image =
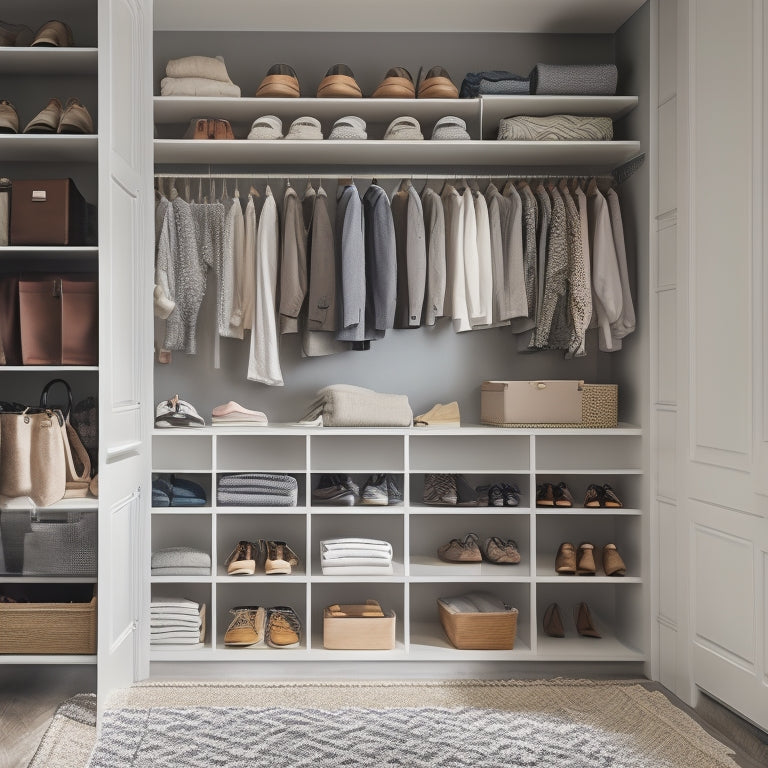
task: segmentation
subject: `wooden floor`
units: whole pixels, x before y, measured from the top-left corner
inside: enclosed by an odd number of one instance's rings
[[[72,665],[67,667],[40,666],[36,667],[16,666],[0,667],[0,768],[27,768],[54,713],[59,704],[74,694],[95,691],[95,668]]]

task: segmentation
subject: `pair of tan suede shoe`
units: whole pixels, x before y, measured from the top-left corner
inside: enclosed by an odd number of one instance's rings
[[[583,576],[588,575],[596,575],[597,570],[594,552],[595,548],[593,544],[586,542],[582,543],[577,550],[571,542],[563,542],[558,549],[555,564],[555,569],[558,574]],[[620,577],[626,575],[626,566],[617,549],[615,544],[609,543],[604,546],[602,552],[602,560],[603,570],[606,576],[613,576]]]
[[[64,106],[58,98],[53,98],[48,103],[24,128],[23,133],[27,134],[48,133],[79,134],[94,134],[94,128],[92,119],[88,111],[77,98],[70,98]],[[15,134],[19,132],[19,117],[15,107],[9,102],[4,100],[0,102],[0,133],[11,133]]]

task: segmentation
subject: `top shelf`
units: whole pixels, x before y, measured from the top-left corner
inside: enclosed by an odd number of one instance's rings
[[[322,121],[332,121],[352,113],[370,122],[387,122],[399,116],[408,115],[423,121],[434,121],[446,115],[458,116],[468,120],[482,116],[484,124],[497,123],[501,118],[513,115],[543,115],[562,114],[606,116],[619,120],[638,105],[638,96],[529,96],[497,96],[468,99],[342,99],[303,98],[289,99],[267,98],[169,97],[154,97],[154,119],[156,124],[186,123],[198,117],[216,117],[249,124],[261,115],[274,114],[286,121],[302,116],[310,115]]]
[[[154,31],[230,31],[363,32],[373,30],[384,32],[468,32],[527,33],[613,33],[642,6],[645,0],[581,0],[575,13],[573,0],[475,0],[470,5],[464,0],[443,0],[438,4],[397,0],[381,3],[366,2],[354,4],[346,0],[324,0],[321,10],[313,0],[285,0],[281,2],[255,4],[250,0],[220,0],[215,3],[197,4],[194,13],[189,13],[189,0],[154,0]]]
[[[89,48],[0,47],[0,70],[5,75],[91,75],[96,76],[98,64],[98,48]]]

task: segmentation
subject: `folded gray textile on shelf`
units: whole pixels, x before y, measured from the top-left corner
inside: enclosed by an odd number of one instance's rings
[[[170,566],[166,567],[153,567],[151,570],[151,575],[156,576],[203,576],[210,575],[210,566],[206,567],[184,566]]]
[[[439,599],[445,606],[458,613],[499,612],[508,610],[508,607],[496,596],[488,592],[475,591],[452,597],[444,598]]]
[[[381,558],[373,556],[352,556],[346,557],[327,559],[325,557],[321,558],[321,565],[325,567],[334,568],[342,568],[348,566],[367,566],[384,568],[391,565],[391,557],[385,557]]]
[[[191,627],[199,628],[200,620],[199,613],[197,616],[184,618],[180,617],[169,616],[165,618],[153,618],[150,622],[150,631],[163,631],[171,629],[188,629]]]
[[[218,479],[218,487],[230,490],[234,488],[242,488],[250,490],[259,489],[264,489],[274,493],[284,492],[288,493],[294,490],[297,486],[296,478],[290,475],[273,473],[253,473],[249,472],[224,475]]]
[[[240,97],[242,93],[238,85],[228,82],[197,77],[166,77],[161,80],[161,96],[189,96],[212,97]]]
[[[224,506],[296,506],[298,498],[298,483],[296,478],[290,475],[271,473],[238,473],[223,476],[219,479],[217,489],[217,504]]]
[[[517,95],[529,93],[530,81],[528,77],[521,76],[509,71],[485,71],[476,73],[467,73],[461,85],[460,98],[475,98],[480,95]]]
[[[407,395],[385,394],[361,387],[341,384],[324,387],[318,391],[316,399],[310,406],[301,422],[313,422],[322,416],[322,427],[388,426],[411,426],[413,415]]]
[[[297,493],[291,496],[270,494],[233,493],[225,490],[219,490],[217,493],[217,505],[222,506],[297,506]]]
[[[192,615],[199,615],[200,605],[193,601],[181,598],[160,596],[154,596],[150,604],[150,614],[157,614],[170,613]]]
[[[190,636],[187,638],[178,638],[172,637],[164,638],[160,637],[151,639],[150,644],[153,645],[162,645],[166,644],[171,645],[202,645],[199,635],[196,637]]]
[[[587,65],[563,65],[538,63],[530,74],[530,93],[538,95],[606,95],[611,96],[616,94],[618,75],[617,67],[613,64]]]
[[[553,115],[544,117],[532,116],[515,116],[504,118],[500,121],[498,136],[498,140],[511,141],[610,141],[613,137],[613,123],[611,118],[571,115]]]
[[[152,569],[175,568],[181,567],[190,568],[190,567],[206,569],[210,570],[211,564],[211,558],[209,553],[190,547],[170,547],[157,550],[152,553],[151,562]]]

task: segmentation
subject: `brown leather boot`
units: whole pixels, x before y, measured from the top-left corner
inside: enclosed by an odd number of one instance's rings
[[[551,603],[545,610],[543,618],[543,631],[548,636],[561,638],[565,637],[564,628],[558,605],[557,603]]]
[[[585,637],[601,638],[600,633],[595,629],[589,608],[585,602],[581,602],[574,610],[576,627],[578,634]]]
[[[615,544],[611,543],[606,545],[603,549],[602,557],[603,567],[606,576],[615,576],[620,577],[626,575],[626,565],[618,552]]]
[[[558,574],[575,574],[577,567],[576,550],[573,544],[569,542],[564,542],[559,547],[556,558],[555,569]]]
[[[580,544],[577,555],[577,560],[576,575],[589,575],[594,576],[596,573],[596,565],[594,557],[594,546],[590,543],[585,542]]]

